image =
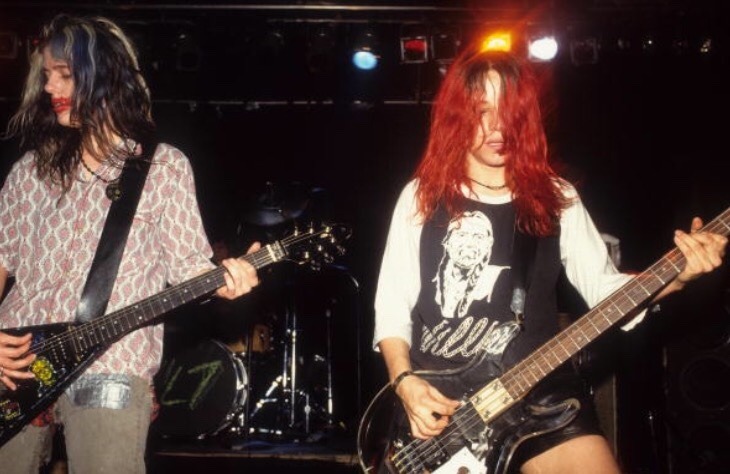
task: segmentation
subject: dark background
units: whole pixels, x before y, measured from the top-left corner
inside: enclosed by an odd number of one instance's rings
[[[351,435],[365,404],[386,379],[381,359],[371,351],[372,307],[378,269],[392,206],[423,152],[429,124],[430,100],[439,82],[441,61],[402,65],[399,50],[400,35],[422,32],[428,37],[450,33],[464,42],[494,28],[525,28],[529,25],[551,26],[562,44],[556,61],[538,66],[552,79],[553,104],[546,116],[553,154],[560,160],[562,172],[575,182],[599,229],[620,239],[623,270],[640,271],[672,247],[672,230],[687,227],[694,214],[709,220],[728,207],[728,132],[730,39],[728,35],[729,8],[723,1],[426,1],[300,2],[0,2],[0,82],[0,122],[5,123],[16,107],[27,65],[26,49],[39,25],[59,12],[106,15],[120,22],[136,41],[155,103],[154,112],[161,138],[185,151],[194,167],[200,205],[210,240],[239,253],[254,239],[279,239],[294,229],[292,219],[276,226],[260,226],[255,212],[275,208],[296,216],[297,226],[316,219],[347,223],[353,231],[345,256],[319,273],[286,265],[262,272],[264,282],[257,294],[237,304],[188,307],[168,324],[168,351],[202,338],[241,339],[255,321],[272,327],[273,346],[265,357],[276,359],[286,332],[286,314],[296,314],[302,330],[300,340],[305,356],[321,353],[329,340],[333,348],[335,414]],[[618,452],[627,471],[638,472],[726,472],[730,469],[725,448],[730,440],[727,270],[723,269],[665,304],[662,313],[630,335],[614,334],[604,348],[603,373],[617,373]],[[365,27],[376,33],[382,63],[376,71],[356,71],[348,60],[352,45]],[[0,141],[2,177],[18,156],[16,140]],[[330,45],[332,56],[321,56],[316,44]],[[699,51],[709,38],[709,52]],[[585,49],[594,40],[597,50]]]

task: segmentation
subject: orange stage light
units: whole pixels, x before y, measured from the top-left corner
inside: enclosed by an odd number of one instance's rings
[[[502,51],[509,52],[512,47],[512,35],[508,32],[498,31],[500,32],[495,32],[487,36],[482,42],[481,51]]]

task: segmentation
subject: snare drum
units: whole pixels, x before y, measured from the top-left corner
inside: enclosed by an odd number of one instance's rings
[[[242,414],[247,397],[248,377],[243,361],[225,345],[215,340],[208,340],[191,349],[185,351],[164,362],[154,381],[157,396],[160,407],[158,416],[155,421],[155,426],[163,436],[178,437],[203,438],[214,435],[231,425],[234,420]]]

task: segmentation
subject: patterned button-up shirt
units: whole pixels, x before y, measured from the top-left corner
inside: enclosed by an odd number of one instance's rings
[[[0,309],[0,328],[6,328],[72,321],[92,262],[111,202],[105,195],[106,182],[94,177],[85,181],[80,173],[67,194],[38,180],[32,154],[26,154],[13,166],[0,193],[0,264],[16,279]],[[212,267],[210,260],[212,253],[203,227],[195,192],[194,181],[189,161],[181,151],[167,144],[160,144],[156,151],[129,235],[107,311],[112,312],[161,291],[167,283],[176,284]],[[86,373],[98,373],[134,375],[150,380],[159,367],[162,351],[163,327],[159,324],[136,330],[117,342],[88,369]],[[106,180],[118,177],[122,169],[104,164],[97,172]]]

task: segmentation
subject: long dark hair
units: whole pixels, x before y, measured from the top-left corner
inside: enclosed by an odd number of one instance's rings
[[[21,151],[34,151],[38,177],[62,186],[65,192],[71,186],[73,173],[80,159],[82,148],[91,153],[100,161],[110,159],[114,162],[122,158],[112,140],[112,136],[143,142],[149,139],[155,128],[151,113],[151,101],[149,91],[141,74],[135,49],[126,34],[111,20],[99,17],[88,18],[58,15],[43,28],[37,45],[30,57],[30,70],[25,84],[20,106],[8,124],[8,136],[20,136]],[[43,69],[43,52],[46,47],[54,59],[66,61],[70,67],[75,87],[71,103],[71,120],[75,127],[66,127],[58,124],[48,95],[43,91],[46,81]]]
[[[417,194],[419,212],[426,219],[431,217],[439,203],[443,202],[452,218],[460,213],[461,185],[468,184],[465,161],[468,152],[474,140],[480,115],[479,105],[484,94],[484,83],[489,71],[496,71],[501,78],[502,92],[499,110],[505,150],[509,157],[505,164],[506,181],[514,194],[519,228],[532,235],[543,236],[553,233],[561,211],[567,204],[559,185],[560,181],[548,162],[548,149],[539,100],[540,83],[538,77],[526,60],[509,53],[480,50],[480,45],[476,44],[466,49],[449,68],[433,105],[431,129],[427,147],[415,174],[419,181]]]

